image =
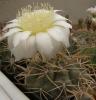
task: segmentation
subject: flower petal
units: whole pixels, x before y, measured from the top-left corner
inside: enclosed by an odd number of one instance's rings
[[[10,29],[8,32],[4,33],[3,34],[0,38],[0,42],[1,41],[5,38],[11,36],[11,35],[16,33],[22,31],[21,29],[17,28],[12,28],[14,29]]]
[[[61,29],[60,27],[56,26],[48,30],[49,35],[53,38],[59,42],[63,39],[64,34]]]
[[[35,42],[36,44],[35,38],[36,37],[32,36],[30,37],[26,40],[25,41],[21,41],[21,43],[19,43],[16,47],[11,50],[12,53],[15,57],[15,61],[18,61],[24,58],[31,58],[36,52],[36,46]]]
[[[11,24],[7,24],[3,29],[3,31],[5,31],[10,28],[18,27],[20,25],[16,23],[9,23]]]
[[[54,10],[55,14],[57,12],[63,11],[61,10]]]
[[[67,48],[69,45],[69,36],[70,30],[68,28],[64,28],[56,26],[48,30],[49,35],[54,39],[59,42],[62,42]]]
[[[26,50],[27,54],[26,57],[29,58],[31,57],[37,52],[36,47],[36,40],[35,36],[32,36],[28,38],[27,41],[27,46]]]
[[[14,34],[8,37],[8,47],[11,51],[14,47],[13,44],[13,40]]]
[[[38,51],[41,53],[42,57],[47,56],[45,57],[50,58],[54,53],[54,45],[53,47],[52,42],[50,36],[46,33],[38,33],[36,36],[36,43]]]
[[[68,19],[60,15],[55,13],[54,16],[54,21],[61,21],[59,20],[63,21],[67,21]]]
[[[63,27],[72,29],[72,25],[71,25],[65,21],[57,21],[53,24],[57,26],[62,26]]]
[[[26,47],[26,41],[22,42],[17,46],[11,50],[11,52],[15,57],[15,61],[18,61],[24,58],[26,54],[26,49],[25,51]]]
[[[8,23],[17,22],[19,21],[16,19],[12,19],[14,20],[8,21]]]
[[[50,38],[52,39],[52,43],[54,47],[54,55],[62,50],[63,47],[62,44],[51,37]]]
[[[32,32],[26,31],[24,32],[18,32],[18,33],[14,35],[13,44],[15,48],[20,42],[20,41],[25,40],[28,38],[31,33]]]
[[[96,14],[96,6],[93,7],[89,8],[88,7],[87,12],[88,12],[92,14]]]

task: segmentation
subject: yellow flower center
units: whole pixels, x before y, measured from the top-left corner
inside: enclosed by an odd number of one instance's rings
[[[21,15],[19,11],[18,18],[18,22],[23,31],[31,31],[33,35],[35,35],[40,32],[46,32],[48,28],[52,27],[53,23],[53,16],[54,12],[53,9],[49,8],[51,7],[47,7],[47,10],[46,8],[45,10],[43,6],[39,11],[39,9],[33,10],[31,10],[31,6],[28,6],[28,8],[22,9]]]

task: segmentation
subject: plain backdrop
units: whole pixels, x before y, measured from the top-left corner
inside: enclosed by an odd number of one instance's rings
[[[0,22],[7,21],[5,20],[10,20],[14,19],[19,8],[20,9],[22,7],[29,5],[27,4],[32,4],[34,2],[40,2],[38,3],[43,2],[49,2],[53,7],[54,5],[54,9],[57,9],[65,11],[61,14],[65,15],[67,14],[69,15],[71,20],[74,22],[76,22],[77,19],[86,17],[88,14],[86,11],[86,9],[92,6],[96,5],[96,0],[0,0]]]

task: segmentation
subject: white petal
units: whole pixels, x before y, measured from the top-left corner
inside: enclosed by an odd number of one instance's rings
[[[28,38],[27,41],[27,46],[26,51],[27,53],[26,58],[30,58],[37,52],[36,49],[36,37],[34,36],[32,36]]]
[[[11,50],[12,54],[15,56],[15,60],[18,61],[24,58],[31,58],[36,52],[36,46],[35,42],[36,44],[35,38],[36,37],[32,36],[27,39],[28,40],[23,41],[14,48]]]
[[[53,24],[57,26],[62,26],[63,27],[72,29],[72,25],[71,25],[65,21],[57,21]]]
[[[7,29],[19,26],[19,24],[15,23],[9,23],[11,24],[7,24],[3,29],[3,31],[6,31]]]
[[[13,28],[8,31],[9,32],[4,33],[3,38],[5,38],[9,36],[18,32],[23,31],[21,29],[17,28]]]
[[[8,37],[8,47],[10,50],[14,48],[13,44],[13,40],[14,34]]]
[[[59,20],[64,21],[68,20],[68,19],[60,15],[55,13],[54,16],[54,21],[61,21]]]
[[[49,35],[54,39],[59,42],[62,42],[67,48],[69,45],[69,36],[70,30],[68,28],[64,28],[56,26],[48,30]]]
[[[45,56],[49,58],[53,56],[54,52],[54,48],[52,44],[52,42],[50,36],[46,33],[38,33],[36,36],[36,43],[38,51],[40,52],[42,56]]]
[[[96,12],[96,6],[94,7],[88,8],[87,11],[88,12],[92,14],[95,14]]]
[[[55,14],[57,12],[63,11],[61,10],[54,10]]]
[[[8,22],[9,23],[14,22],[18,22],[18,20],[16,19],[14,19]]]
[[[22,41],[26,40],[29,36],[31,33],[31,32],[26,31],[24,32],[19,32],[14,35],[13,44],[15,48],[21,41]]]
[[[1,33],[4,34],[0,37],[0,41],[1,41],[7,37],[8,37],[18,32],[23,31],[21,29],[17,28],[13,28],[8,31],[9,32],[3,33],[5,32]]]
[[[18,61],[24,58],[26,54],[26,41],[25,41],[23,42],[22,42],[17,46],[11,50],[11,53],[15,56],[15,60]]]
[[[70,31],[68,28],[63,28],[64,36],[62,43],[67,47],[71,46],[70,45],[69,41]]]
[[[64,36],[64,34],[60,27],[56,26],[48,30],[49,35],[53,38],[59,42],[62,41],[62,40]]]
[[[52,39],[52,43],[54,47],[54,55],[62,50],[63,46],[62,46],[61,42],[56,41],[56,40],[51,37]]]

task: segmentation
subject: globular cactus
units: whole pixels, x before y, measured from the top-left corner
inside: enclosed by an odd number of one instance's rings
[[[34,93],[36,92],[41,96],[38,98],[42,98],[44,100],[71,100],[74,96],[74,100],[76,100],[76,98],[80,98],[77,100],[94,100],[92,99],[93,97],[89,92],[89,91],[93,91],[92,88],[90,90],[89,85],[91,86],[94,82],[95,81],[91,78],[90,74],[87,73],[86,68],[82,67],[81,66],[79,63],[75,63],[77,64],[72,64],[71,66],[71,64],[67,66],[68,65],[64,66],[58,66],[50,64],[45,64],[41,66],[34,66],[30,65],[30,74],[27,75],[25,79],[25,83],[27,87],[30,91]],[[73,91],[77,91],[75,92],[80,93],[80,91],[78,90],[84,91],[79,95],[82,97],[76,96],[77,94]],[[83,96],[83,93],[85,90],[87,94],[89,94],[90,95],[85,95],[85,93]],[[89,81],[90,83],[90,84],[88,83]],[[91,95],[91,97],[89,96]],[[81,98],[83,99],[80,99]]]
[[[78,28],[82,29],[84,26],[84,21],[81,17],[78,21]]]
[[[87,17],[85,20],[85,22],[87,30],[90,30],[91,28],[92,21],[90,17]]]
[[[93,73],[94,69],[90,68],[94,65],[90,65],[90,62],[87,61],[91,60],[88,58],[90,57],[86,58],[86,55],[90,54],[89,50],[88,49],[88,54],[84,48],[88,45],[94,45],[96,44],[95,39],[95,34],[89,34],[85,32],[84,33],[80,33],[76,34],[77,43],[74,43],[73,42],[73,46],[69,48],[69,51],[66,49],[63,53],[59,54],[53,59],[49,60],[51,61],[43,62],[41,58],[37,56],[35,60],[36,61],[32,61],[35,59],[27,59],[16,62],[13,61],[13,63],[10,62],[12,58],[11,54],[10,53],[6,47],[7,47],[6,40],[2,42],[1,41],[0,48],[2,52],[0,52],[0,57],[2,68],[1,68],[4,72],[6,68],[6,72],[7,74],[11,72],[11,74],[14,80],[20,85],[19,88],[22,84],[23,89],[26,90],[25,92],[30,94],[31,96],[29,97],[33,100],[33,95],[34,93],[37,98],[38,96],[38,100],[95,100],[95,98],[94,98],[96,95],[94,89],[96,85],[96,79],[95,81],[96,76],[94,75],[96,72]],[[70,55],[70,50],[73,53],[71,54]],[[93,52],[96,51],[96,50],[93,50]],[[85,56],[82,55],[85,54]],[[5,63],[6,61],[7,63],[7,64]],[[79,49],[79,54],[78,52]],[[79,43],[79,47],[78,45]]]
[[[25,81],[26,88],[30,91],[28,92],[37,93],[35,94],[39,96],[39,99],[44,100],[83,100],[95,100],[96,95],[95,92],[94,88],[96,85],[95,67],[94,69],[92,64],[91,66],[95,56],[96,58],[96,47],[92,48],[91,47],[92,45],[95,46],[96,42],[94,33],[92,34],[86,32],[81,34],[80,38],[78,34],[80,41],[78,41],[80,45],[76,48],[75,43],[73,43],[73,47],[75,47],[74,49],[79,49],[79,54],[77,57],[78,52],[73,52],[76,50],[73,50],[72,55],[70,55],[70,51],[65,50],[63,54],[62,52],[60,57],[58,57],[58,56],[50,61],[44,63],[43,64],[41,60],[40,62],[35,64],[33,63],[29,60],[29,63],[27,64],[28,70],[29,68],[30,73],[26,74]],[[85,42],[81,43],[81,36],[84,41],[85,38]],[[89,44],[89,49],[85,49]],[[95,62],[96,64],[96,61],[94,61]]]
[[[38,100],[72,100],[70,99],[77,100],[95,100],[93,96],[94,96],[94,89],[93,89],[95,82],[95,80],[91,77],[90,70],[86,68],[87,65],[82,63],[86,63],[84,62],[87,61],[82,58],[75,56],[75,54],[70,55],[66,54],[69,52],[65,52],[57,55],[56,58],[53,59],[47,62],[42,62],[42,60],[40,60],[40,56],[35,58],[39,60],[32,61],[34,60],[32,59],[26,59],[18,62],[14,62],[12,65],[10,61],[11,58],[10,53],[3,51],[4,52],[1,57],[5,57],[1,59],[2,61],[3,62],[5,60],[9,60],[9,66],[6,66],[5,68],[7,72],[8,73],[9,73],[8,71],[11,71],[11,74],[15,77],[18,84],[22,84],[23,82],[24,88],[25,90],[26,88],[27,93],[33,94],[31,96],[34,94],[38,97]],[[3,69],[5,65],[5,63],[2,63]],[[78,59],[83,62],[80,62],[76,59]],[[3,47],[2,51],[4,49]],[[6,41],[5,42],[6,44]],[[10,70],[9,69],[10,67]]]

